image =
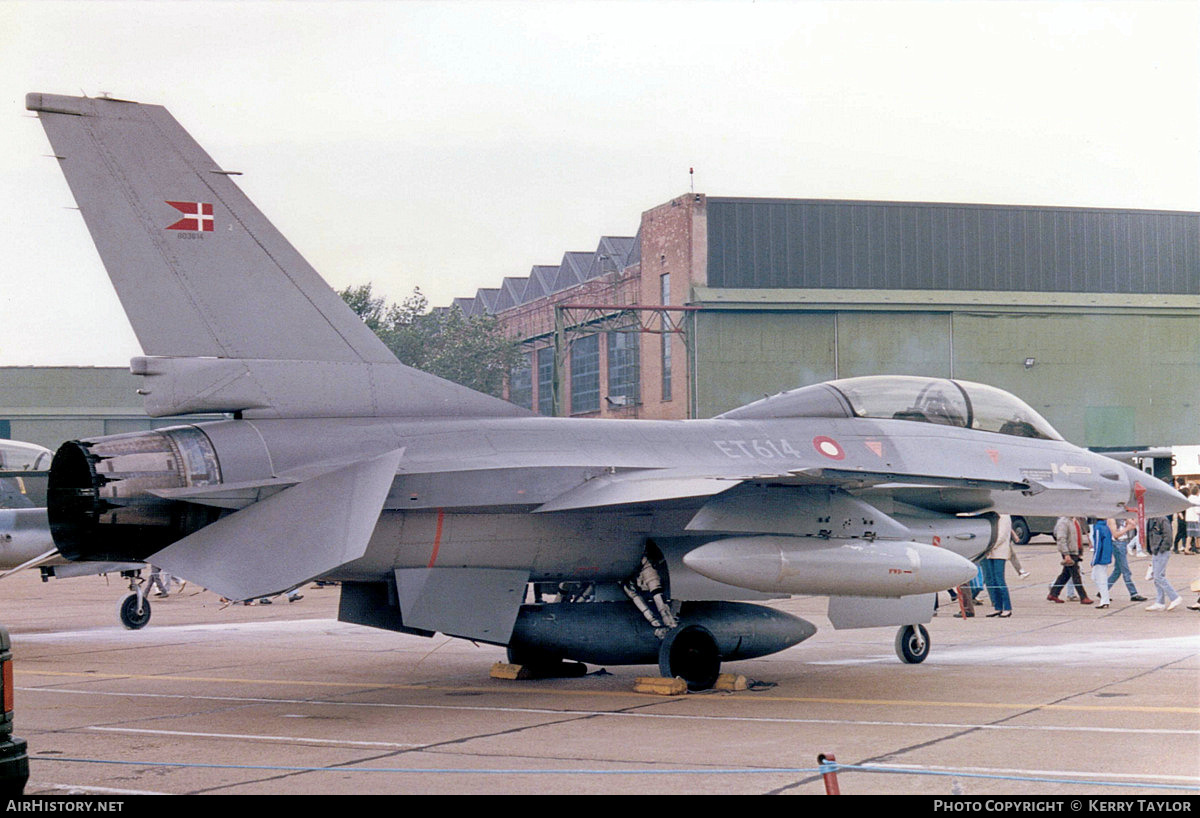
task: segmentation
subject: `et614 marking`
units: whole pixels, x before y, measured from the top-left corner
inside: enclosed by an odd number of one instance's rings
[[[747,458],[768,459],[801,458],[801,453],[785,439],[774,440],[770,439],[750,439],[748,440],[713,440],[713,444],[726,456],[735,459]]]

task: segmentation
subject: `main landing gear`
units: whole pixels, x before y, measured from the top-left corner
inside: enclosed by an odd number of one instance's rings
[[[708,629],[699,625],[689,625],[670,631],[663,640],[659,653],[659,669],[662,676],[668,678],[680,677],[686,682],[689,690],[694,691],[707,690],[713,687],[720,673],[721,657],[716,640]]]

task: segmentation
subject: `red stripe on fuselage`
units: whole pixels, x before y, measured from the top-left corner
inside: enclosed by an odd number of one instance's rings
[[[440,546],[440,542],[442,537],[443,528],[444,510],[440,508],[438,510],[435,535],[432,552],[427,567],[432,568],[435,564]]]

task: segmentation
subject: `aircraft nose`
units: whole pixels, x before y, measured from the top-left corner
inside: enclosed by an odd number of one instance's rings
[[[1136,509],[1138,504],[1137,495],[1140,490],[1144,490],[1144,508],[1147,517],[1163,516],[1182,511],[1190,506],[1189,500],[1178,491],[1166,483],[1146,473],[1127,466],[1130,472],[1131,493],[1126,506],[1132,510]]]

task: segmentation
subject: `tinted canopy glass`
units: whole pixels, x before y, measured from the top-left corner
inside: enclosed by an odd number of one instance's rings
[[[842,393],[858,417],[907,420],[968,428],[1016,436],[1060,440],[1061,436],[1034,410],[1018,398],[1002,390],[982,384],[944,379],[904,376],[870,376],[833,381],[828,384]]]

